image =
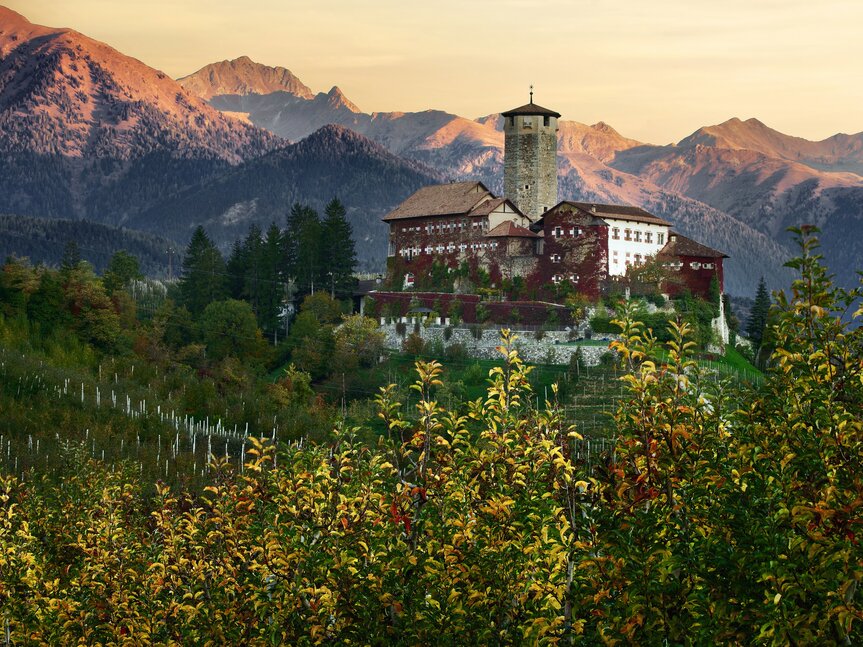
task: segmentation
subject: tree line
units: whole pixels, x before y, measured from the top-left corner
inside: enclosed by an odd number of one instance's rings
[[[284,231],[273,223],[264,234],[257,225],[253,225],[245,239],[236,241],[226,261],[201,226],[196,229],[186,250],[182,265],[182,276],[179,283],[179,303],[194,316],[200,315],[210,303],[231,298],[249,303],[263,332],[275,340],[284,329],[285,307],[289,301],[298,301],[316,291],[327,291],[333,299],[350,298],[356,283],[353,273],[357,262],[351,227],[347,221],[344,207],[336,198],[326,205],[323,218],[312,208],[297,203],[291,208]]]

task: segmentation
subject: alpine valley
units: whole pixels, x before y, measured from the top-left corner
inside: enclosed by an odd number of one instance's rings
[[[280,224],[295,201],[319,208],[335,195],[345,204],[355,234],[361,269],[382,270],[386,254],[386,230],[379,218],[419,187],[452,179],[479,179],[498,194],[502,193],[503,136],[499,114],[470,119],[440,111],[365,113],[336,88],[316,94],[286,68],[261,65],[246,57],[214,63],[178,81],[74,30],[38,26],[0,6],[0,212],[22,217],[81,219],[157,233],[182,247],[200,223],[225,250],[252,225]],[[841,284],[856,281],[852,268],[863,266],[863,253],[856,242],[863,233],[863,134],[837,135],[817,143],[779,133],[755,119],[733,120],[700,129],[676,144],[659,146],[628,139],[603,122],[592,125],[563,120],[560,124],[558,166],[561,199],[633,204],[671,221],[678,230],[728,254],[726,289],[734,295],[752,295],[761,275],[772,288],[788,282],[789,226],[812,222],[821,228],[822,251]]]

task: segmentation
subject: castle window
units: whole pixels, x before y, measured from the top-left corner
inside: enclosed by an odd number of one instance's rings
[[[633,240],[632,239],[631,234],[632,233],[630,229],[625,229],[624,232],[624,240],[629,241]]]
[[[514,126],[515,124],[515,118],[514,116],[510,116],[509,118],[510,126]]]
[[[570,233],[571,236],[576,236],[576,230],[573,228],[571,228],[569,233]]]
[[[714,264],[712,263],[706,263],[702,265],[704,269],[714,269]]]
[[[433,233],[433,225],[430,224],[426,226],[426,233],[429,234]]]
[[[615,227],[612,230],[612,239],[617,240],[621,239],[620,238],[620,232],[619,228]]]
[[[523,120],[523,127],[528,128],[532,128],[532,118],[530,117],[524,117]]]
[[[544,116],[544,121],[543,125],[546,127],[549,127],[550,125],[550,117],[548,116]]]
[[[657,244],[661,244],[660,245],[664,244],[664,233],[657,233]]]
[[[563,235],[563,231],[561,227],[560,228],[559,226],[554,228],[553,232],[553,236],[557,237],[561,237]]]
[[[559,263],[561,260],[561,256],[558,254],[552,254],[551,257],[551,261],[554,263]]]
[[[560,275],[554,275],[552,278],[552,280],[554,284],[558,284],[561,282],[562,278],[562,276]]]
[[[578,282],[579,278],[579,276],[575,274],[573,274],[569,277],[571,282],[576,283]]]
[[[690,268],[694,270],[697,270],[701,268],[701,263],[699,262],[691,262],[690,264]]]
[[[467,245],[463,243],[459,245],[459,251],[463,252],[467,249]]]
[[[432,252],[432,247],[428,246],[424,250],[426,254],[431,254]]]
[[[395,245],[393,241],[389,241],[388,250],[388,256],[395,256]]]
[[[634,233],[634,241],[636,242],[640,242],[641,240],[641,234],[640,230],[635,230]]]
[[[635,254],[634,259],[636,264],[641,263],[642,258],[640,254]]]
[[[648,231],[646,232],[645,233],[645,242],[649,244],[652,243],[652,232]]]

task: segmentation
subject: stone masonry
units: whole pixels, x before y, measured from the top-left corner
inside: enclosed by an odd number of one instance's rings
[[[504,194],[514,202],[521,212],[535,219],[558,203],[557,152],[557,116],[518,114],[506,118],[504,123],[505,141],[504,180]]]
[[[403,317],[397,320],[405,324],[405,337],[398,334],[396,320],[383,318],[380,321],[380,329],[385,335],[385,347],[392,349],[400,349],[405,338],[416,330],[426,344],[440,343],[444,349],[456,343],[462,345],[470,357],[481,359],[501,359],[501,355],[496,349],[500,342],[499,330],[495,329],[482,329],[480,339],[475,338],[475,328],[450,328],[450,339],[446,339],[446,325],[424,325],[420,318]],[[545,331],[543,338],[538,340],[533,331],[513,331],[517,337],[515,344],[522,359],[530,363],[567,364],[580,347],[585,367],[598,365],[603,354],[611,352],[606,345],[565,345],[569,338],[569,331]],[[615,335],[608,335],[610,340]]]

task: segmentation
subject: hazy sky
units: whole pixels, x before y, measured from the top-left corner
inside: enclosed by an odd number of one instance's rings
[[[75,28],[178,78],[211,62],[246,55],[259,62],[287,67],[316,92],[338,85],[364,111],[410,111],[437,108],[472,118],[525,104],[530,83],[536,86],[535,102],[563,113],[563,118],[588,123],[604,120],[626,136],[655,143],[677,141],[697,128],[734,117],[756,117],[778,130],[811,139],[863,131],[863,0],[475,0],[246,0],[0,0],[35,23]]]

